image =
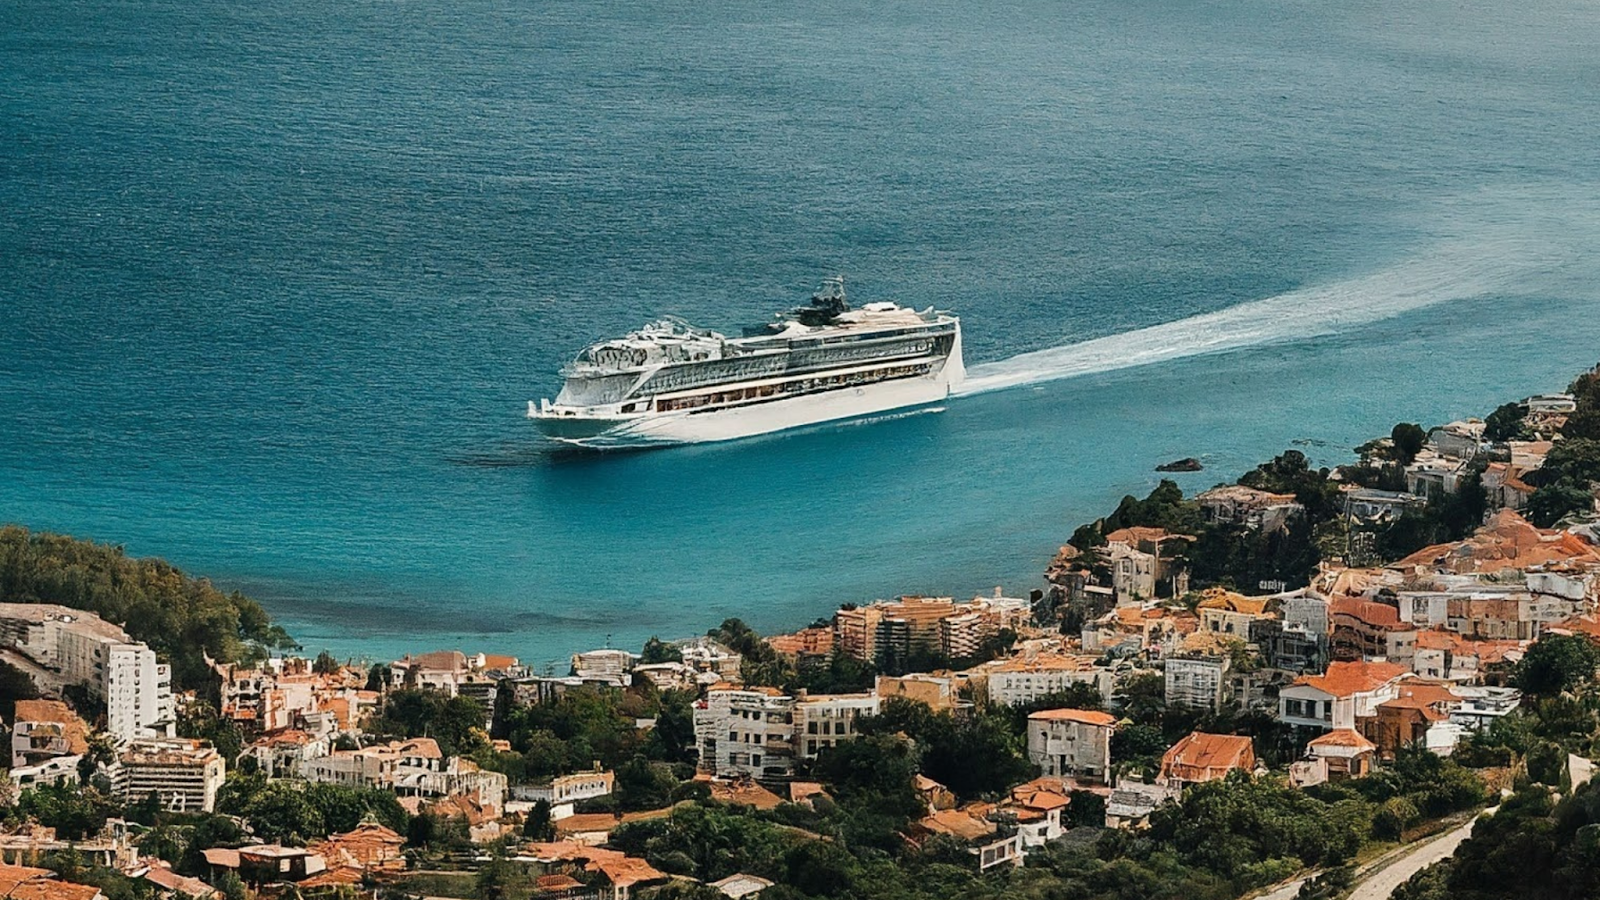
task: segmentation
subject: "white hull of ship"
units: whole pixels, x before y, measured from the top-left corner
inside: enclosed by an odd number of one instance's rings
[[[945,364],[935,373],[791,398],[700,412],[680,411],[581,421],[566,419],[548,423],[552,438],[576,445],[601,448],[620,448],[727,441],[822,423],[852,419],[943,402],[964,375],[958,343]],[[562,424],[596,432],[587,436],[561,436]]]

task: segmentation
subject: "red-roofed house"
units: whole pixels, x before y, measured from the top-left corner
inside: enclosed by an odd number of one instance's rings
[[[1234,770],[1249,772],[1255,769],[1256,759],[1251,739],[1247,736],[1221,735],[1193,732],[1180,740],[1163,755],[1158,783],[1172,787],[1179,787],[1221,779]]]
[[[1323,780],[1334,780],[1364,776],[1371,771],[1377,754],[1377,745],[1352,729],[1337,729],[1308,742],[1307,751],[1311,758],[1321,764],[1324,774]]]
[[[590,846],[571,841],[528,844],[527,852],[546,869],[546,875],[572,874],[578,871],[601,875],[603,879],[599,896],[604,900],[627,900],[635,887],[663,882],[669,877],[651,866],[645,860],[629,856],[619,851]]]
[[[1391,663],[1334,662],[1325,674],[1301,677],[1279,693],[1279,718],[1286,723],[1324,730],[1352,729],[1357,727],[1357,718],[1374,716],[1377,705],[1398,695],[1397,682],[1409,672],[1405,666]]]
[[[0,896],[12,900],[104,900],[104,896],[98,887],[82,885],[59,880],[54,872],[46,869],[24,866],[16,866],[0,863]]]
[[[1363,735],[1373,741],[1381,758],[1392,759],[1402,747],[1420,745],[1441,756],[1446,756],[1453,752],[1461,733],[1461,726],[1450,721],[1450,713],[1464,702],[1445,685],[1416,679],[1400,683],[1396,696],[1378,705],[1371,717],[1363,717],[1358,725]]]
[[[1331,630],[1331,646],[1333,657],[1338,660],[1385,659],[1409,659],[1416,632],[1415,627],[1402,621],[1396,607],[1382,603],[1348,597],[1337,597],[1328,606]]]
[[[990,818],[995,808],[985,804],[974,804],[964,808],[936,811],[913,823],[912,833],[923,836],[940,834],[955,838],[965,844],[969,853],[975,857],[980,873],[999,866],[1020,866],[1023,858],[1023,847],[1021,835],[1015,828],[1003,828]]]
[[[55,757],[80,756],[87,751],[88,725],[63,702],[52,700],[18,700],[15,704],[13,726],[11,768],[37,765]]]
[[[1104,782],[1109,778],[1111,759],[1110,742],[1116,723],[1115,717],[1103,712],[1068,709],[1054,709],[1035,712],[1028,716],[1027,737],[1029,759],[1046,776],[1077,776]]]

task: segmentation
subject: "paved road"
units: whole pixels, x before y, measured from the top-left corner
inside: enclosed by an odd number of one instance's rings
[[[1403,854],[1385,859],[1359,875],[1357,884],[1348,900],[1388,900],[1398,886],[1423,869],[1452,855],[1463,841],[1470,835],[1478,818],[1474,819],[1447,833],[1412,846]],[[1284,884],[1259,896],[1255,900],[1292,900],[1307,879],[1301,878]],[[1498,807],[1485,811],[1485,815],[1492,814]]]
[[[1400,885],[1425,868],[1451,856],[1465,839],[1469,837],[1478,819],[1474,819],[1443,835],[1421,844],[1414,850],[1389,862],[1384,866],[1369,873],[1360,881],[1350,895],[1348,900],[1387,900]],[[1493,813],[1492,809],[1485,814]]]

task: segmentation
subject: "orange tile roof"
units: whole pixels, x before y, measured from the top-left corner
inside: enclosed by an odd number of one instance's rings
[[[1459,702],[1462,698],[1453,692],[1447,684],[1423,679],[1409,679],[1398,684],[1398,699],[1414,699],[1422,703],[1435,704]]]
[[[53,877],[54,873],[48,869],[0,863],[0,896],[6,896],[17,886],[30,880],[48,878]]]
[[[1265,597],[1249,597],[1220,588],[1213,587],[1203,592],[1203,598],[1198,605],[1198,609],[1220,609],[1253,615],[1265,614],[1269,599]]]
[[[15,704],[14,724],[23,722],[56,724],[60,726],[61,735],[67,745],[69,755],[82,755],[88,751],[88,725],[63,702],[51,700],[18,700]]]
[[[1588,637],[1592,641],[1600,642],[1600,618],[1587,615],[1579,615],[1551,625],[1548,629],[1553,632],[1574,635],[1580,634]]]
[[[1012,791],[1012,800],[1022,807],[1036,810],[1047,811],[1063,808],[1070,804],[1070,798],[1063,794],[1048,790],[1032,789],[1022,785]]]
[[[1408,627],[1401,622],[1397,610],[1387,604],[1340,596],[1329,602],[1328,610],[1330,618],[1341,615],[1349,616],[1369,625],[1389,630],[1401,630]]]
[[[1468,643],[1465,638],[1455,633],[1439,630],[1420,631],[1416,636],[1415,647],[1419,649],[1438,650],[1445,650],[1459,653],[1462,646]]]
[[[164,890],[176,892],[195,898],[213,898],[221,896],[221,892],[199,879],[180,875],[163,865],[153,866],[144,873],[143,878]]]
[[[324,856],[331,865],[340,860],[350,864],[368,868],[404,868],[405,861],[402,849],[405,843],[405,838],[392,830],[375,822],[363,822],[351,831],[332,836],[323,842],[313,845],[310,849]]]
[[[340,866],[326,869],[319,873],[297,883],[298,888],[313,888],[360,884],[365,874],[363,868],[352,866]]]
[[[1502,509],[1472,536],[1463,541],[1426,547],[1396,563],[1395,567],[1433,569],[1463,574],[1525,568],[1553,563],[1600,564],[1600,551],[1569,532],[1537,529],[1513,510]]]
[[[783,798],[752,781],[742,780],[730,782],[713,780],[710,784],[711,798],[717,801],[734,805],[750,806],[760,810],[772,809],[784,802]]]
[[[528,845],[528,850],[535,858],[543,860],[583,862],[585,871],[603,873],[614,886],[626,888],[645,881],[662,880],[669,876],[651,867],[645,860],[630,857],[619,851],[585,845],[574,841],[567,840],[552,842],[536,842]]]
[[[1253,741],[1247,736],[1223,735],[1194,732],[1181,739],[1162,756],[1162,773],[1185,781],[1204,780],[1221,771],[1252,768],[1254,763]]]
[[[424,653],[416,656],[407,655],[397,662],[402,665],[413,668],[437,671],[465,672],[468,668],[466,656],[460,650],[449,650]]]
[[[26,866],[14,866],[0,863],[0,896],[14,900],[95,900],[103,895],[97,887],[56,880],[54,871]]]
[[[1301,676],[1294,681],[1295,685],[1308,685],[1336,697],[1346,697],[1358,693],[1371,691],[1409,672],[1407,668],[1398,664],[1383,662],[1333,662],[1324,675]]]
[[[1052,721],[1070,721],[1094,726],[1107,727],[1113,726],[1117,720],[1115,716],[1102,712],[1063,708],[1058,709],[1043,710],[1032,713],[1027,717],[1031,720]]]
[[[1337,729],[1312,740],[1308,742],[1308,747],[1348,747],[1363,751],[1375,751],[1377,748],[1375,744],[1352,729]]]
[[[1144,542],[1157,543],[1171,539],[1179,539],[1187,541],[1197,540],[1194,536],[1185,534],[1172,533],[1158,527],[1133,526],[1127,528],[1117,529],[1105,535],[1107,543],[1124,543],[1135,547]]]
[[[994,834],[997,830],[996,824],[979,815],[975,815],[968,808],[957,810],[939,810],[919,820],[917,824],[927,831],[953,836],[968,841],[977,840]]]
[[[578,814],[557,820],[554,822],[558,835],[600,832],[608,832],[620,824],[663,818],[671,814],[674,808],[670,806],[652,810],[634,811],[621,814],[605,813]]]

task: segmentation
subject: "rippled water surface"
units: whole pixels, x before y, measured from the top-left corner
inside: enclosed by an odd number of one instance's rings
[[[1210,2],[942,3],[407,2],[0,0],[0,519],[122,543],[259,595],[310,648],[379,655],[444,646],[502,649],[542,661],[591,644],[695,633],[731,614],[768,629],[801,625],[840,602],[911,592],[1025,591],[1074,524],[1155,481],[1155,463],[1194,454],[1210,465],[1184,485],[1204,488],[1295,441],[1325,462],[1399,418],[1436,422],[1552,387],[1600,357],[1600,11],[1590,4]],[[765,318],[840,271],[857,299],[940,305],[963,315],[972,384],[940,411],[713,446],[600,457],[547,452],[519,416],[527,400],[555,392],[557,365],[579,346],[669,312],[727,331]]]

